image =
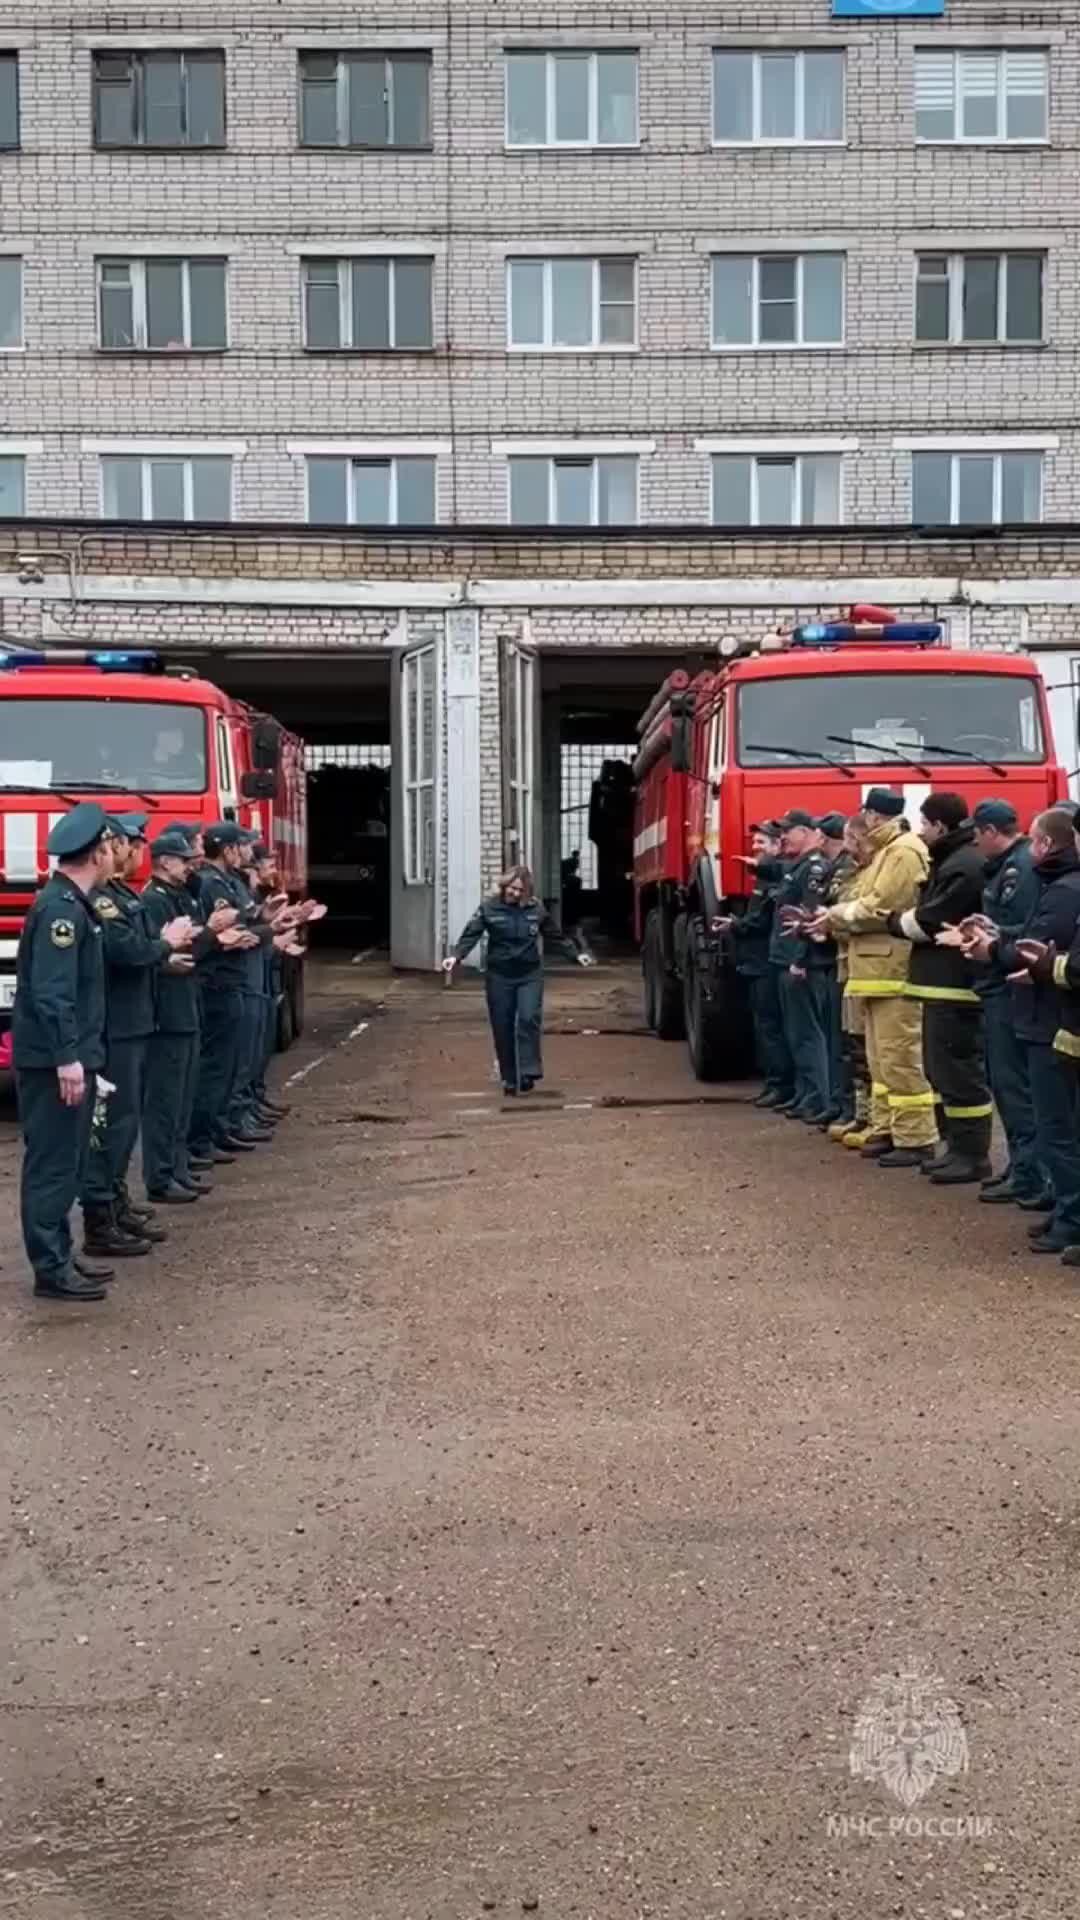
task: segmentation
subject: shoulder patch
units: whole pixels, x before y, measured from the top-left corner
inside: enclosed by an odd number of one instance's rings
[[[1005,904],[1012,898],[1016,891],[1020,880],[1020,873],[1014,868],[1008,871],[1003,879],[998,898],[1000,904]]]
[[[55,919],[50,926],[50,938],[53,945],[61,949],[68,949],[74,945],[76,936],[74,924],[70,920],[64,919]]]
[[[107,893],[94,896],[93,902],[94,908],[99,917],[105,920],[110,920],[119,916],[120,909],[115,901]]]
[[[223,909],[229,909],[232,904],[227,897],[219,896],[213,901],[213,911],[217,911]]]

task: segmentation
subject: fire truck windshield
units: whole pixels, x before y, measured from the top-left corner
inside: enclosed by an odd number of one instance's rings
[[[204,714],[191,705],[122,700],[12,697],[0,700],[0,789],[71,790],[200,793],[206,788],[206,734]]]
[[[1035,680],[1012,675],[907,671],[903,673],[833,673],[772,678],[743,684],[738,691],[739,764],[745,767],[792,767],[792,758],[781,747],[818,758],[895,768],[899,759],[916,762],[952,759],[1013,764],[1043,764],[1046,756]]]

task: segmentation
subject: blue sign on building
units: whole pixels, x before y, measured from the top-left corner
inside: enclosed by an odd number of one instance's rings
[[[899,18],[918,16],[942,16],[945,10],[945,0],[833,0],[832,10],[834,17]]]

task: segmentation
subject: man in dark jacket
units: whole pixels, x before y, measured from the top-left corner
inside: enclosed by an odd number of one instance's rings
[[[1030,984],[1018,985],[1013,1004],[1018,1033],[1025,1047],[1036,1125],[1038,1158],[1053,1187],[1054,1205],[1050,1218],[1032,1225],[1032,1248],[1039,1253],[1061,1252],[1080,1242],[1080,1082],[1066,1050],[1059,1045],[1065,998],[1059,969],[1029,969],[1027,951],[1053,950],[1064,955],[1074,938],[1080,913],[1080,858],[1077,853],[1071,813],[1058,807],[1038,816],[1032,826],[1031,848],[1041,887],[1038,901],[1020,940],[970,935],[968,944],[974,958],[1000,966],[1006,974],[1026,973]]]
[[[1008,1145],[1008,1162],[1004,1173],[984,1183],[979,1199],[989,1205],[1017,1202],[1034,1210],[1047,1190],[1047,1180],[1037,1161],[1035,1119],[1028,1074],[1027,1052],[1017,1028],[1015,1002],[1027,989],[1012,987],[997,957],[975,973],[973,984],[983,1004],[988,1079]],[[976,845],[984,861],[983,914],[1005,940],[1015,940],[1027,927],[1043,890],[1027,836],[1021,834],[1017,812],[1008,799],[992,798],[979,802],[972,815]]]
[[[763,1108],[778,1107],[794,1098],[794,1069],[784,1030],[777,981],[777,970],[769,965],[769,949],[777,892],[785,871],[780,857],[781,833],[779,822],[768,820],[751,829],[751,860],[754,870],[754,887],[743,916],[725,922],[734,941],[737,973],[748,981],[758,1063],[764,1078],[764,1089],[754,1104]]]
[[[991,1174],[989,1155],[993,1109],[986,1079],[982,1005],[974,989],[970,964],[962,949],[937,943],[937,935],[982,909],[983,867],[964,799],[956,793],[932,792],[922,804],[920,833],[930,852],[930,870],[916,906],[898,917],[894,931],[911,941],[907,994],[923,1004],[923,1055],[926,1074],[943,1110],[944,1158],[934,1159],[929,1149],[919,1155],[935,1185],[979,1183]]]
[[[816,1125],[827,1119],[830,1111],[830,1083],[828,1038],[828,975],[830,956],[826,946],[809,938],[796,913],[788,918],[789,909],[814,914],[827,905],[828,864],[821,849],[821,837],[814,817],[803,809],[791,809],[782,821],[785,870],[777,892],[768,956],[778,985],[785,1034],[794,1065],[795,1092],[782,1109],[792,1117]]]

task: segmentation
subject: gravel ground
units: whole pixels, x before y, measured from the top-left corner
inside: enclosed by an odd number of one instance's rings
[[[1072,1920],[1078,1906],[1078,1290],[1066,1270],[1024,1253],[1026,1217],[860,1164],[804,1129],[751,1110],[752,1087],[696,1088],[682,1053],[639,1032],[633,979],[612,969],[551,982],[546,1092],[501,1110],[478,993],[323,966],[314,1029],[281,1067],[296,1103],[274,1146],[223,1172],[213,1196],[170,1220],[168,1248],[125,1267],[105,1306],[74,1311],[32,1303],[14,1226],[15,1130],[3,1126],[0,1428],[13,1502],[4,1540],[0,1912],[57,1920],[451,1920],[535,1911],[551,1920],[876,1920],[987,1915]],[[848,1766],[857,1712],[877,1678],[912,1664],[939,1679],[962,1724],[968,1762],[912,1806]],[[913,1730],[928,1753],[943,1710]]]

